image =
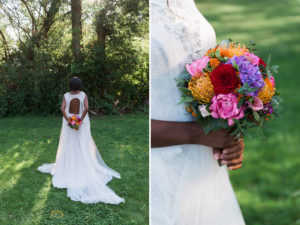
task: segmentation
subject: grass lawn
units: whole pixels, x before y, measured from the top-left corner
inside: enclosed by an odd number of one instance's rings
[[[143,114],[134,115],[91,117],[91,123],[92,135],[105,162],[112,168],[121,173],[122,179],[114,179],[108,184],[118,195],[125,198],[125,204],[116,205],[96,204],[86,204],[71,201],[66,195],[66,189],[57,189],[52,187],[50,175],[39,173],[36,168],[43,163],[54,162],[59,139],[62,118],[57,116],[33,116],[0,118],[0,225],[27,225],[40,224],[51,225],[63,224],[74,225],[84,224],[93,225],[144,225],[148,223],[148,116]],[[51,214],[51,210],[59,210],[64,214]]]
[[[266,59],[269,52],[272,56],[272,63],[280,65],[280,73],[276,80],[283,99],[283,109],[281,118],[270,126],[271,130],[267,132],[267,137],[261,140],[255,137],[246,139],[245,159],[243,168],[231,173],[231,179],[247,224],[252,225],[293,225],[300,224],[300,159],[299,155],[300,145],[300,76],[299,72],[300,58],[300,0],[253,0],[249,1],[233,0],[197,0],[198,7],[215,29],[218,41],[228,38],[242,42],[253,40],[257,43],[259,51],[257,53]]]

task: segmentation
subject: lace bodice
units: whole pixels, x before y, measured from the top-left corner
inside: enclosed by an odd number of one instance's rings
[[[174,121],[188,121],[192,119],[185,111],[183,105],[178,105],[180,94],[176,86],[175,78],[184,70],[184,65],[204,55],[206,51],[216,45],[216,39],[214,30],[211,26],[198,10],[193,0],[150,0],[151,6],[151,94],[151,110],[152,118],[156,119]]]

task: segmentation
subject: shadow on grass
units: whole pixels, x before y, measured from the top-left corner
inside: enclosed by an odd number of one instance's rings
[[[32,152],[25,147],[13,148],[6,152],[6,157],[13,159],[14,167],[10,167],[5,170],[1,173],[1,176],[7,173],[6,177],[17,176],[17,181],[12,188],[8,188],[1,192],[0,198],[1,206],[2,210],[5,211],[6,215],[1,214],[1,224],[13,224],[13,225],[26,223],[27,217],[31,215],[33,207],[39,199],[38,195],[40,191],[43,187],[46,181],[46,177],[40,175],[36,170],[42,157],[43,152],[46,151],[45,145],[42,143],[39,144],[32,143],[26,146],[29,148],[32,147],[40,149],[39,153],[32,154]],[[29,160],[30,166],[23,166],[26,167],[16,172],[12,172],[12,170],[16,169],[17,165],[25,160]],[[19,157],[18,156],[16,160],[15,154],[18,153]],[[25,141],[24,143],[18,146],[26,145]]]
[[[37,167],[44,163],[52,163],[55,159],[61,122],[61,118],[27,117],[9,118],[1,119],[1,124],[10,128],[5,131],[0,129],[0,163],[4,166],[0,168],[1,191],[0,196],[0,224],[26,225],[41,224],[87,224],[104,225],[113,224],[131,225],[148,224],[148,118],[144,115],[127,115],[123,117],[118,116],[95,118],[91,119],[93,137],[105,162],[112,168],[121,173],[122,180],[113,179],[108,185],[120,196],[125,198],[126,203],[118,205],[107,205],[102,203],[94,204],[87,204],[71,201],[67,196],[66,190],[54,188],[51,183],[51,176],[47,174],[42,174],[37,171]],[[51,215],[51,210],[60,210],[64,214],[61,219]]]
[[[277,87],[283,99],[281,117],[275,122],[268,125],[272,132],[267,131],[267,139],[262,139],[253,134],[253,139],[246,139],[245,158],[243,168],[231,173],[231,178],[247,224],[254,225],[293,225],[300,224],[299,214],[300,210],[300,174],[295,171],[300,171],[300,162],[299,155],[300,141],[299,137],[300,131],[300,110],[299,99],[300,91],[299,87],[300,79],[299,75],[300,49],[299,43],[300,37],[300,1],[294,0],[283,1],[279,0],[254,0],[250,1],[228,0],[215,0],[205,1],[199,0],[197,2],[200,10],[216,30],[217,39],[221,40],[229,37],[236,41],[245,42],[253,39],[259,48],[258,55],[266,59],[269,53],[272,55],[272,63],[280,66],[279,74],[275,78]]]

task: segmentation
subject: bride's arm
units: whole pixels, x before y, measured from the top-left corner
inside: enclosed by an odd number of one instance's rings
[[[209,146],[213,147],[213,151],[215,159],[220,159],[222,164],[227,165],[229,169],[234,170],[238,169],[242,166],[244,145],[243,140],[237,141],[225,130],[221,130],[215,131],[205,135],[203,128],[195,122],[173,122],[167,121],[151,120],[151,147],[163,147],[175,145],[190,144],[196,144]]]
[[[238,141],[235,141],[234,137],[224,130],[215,131],[205,135],[203,128],[199,124],[195,122],[175,122],[155,120],[151,120],[151,147],[162,147],[175,145],[188,144],[194,144],[205,145],[217,148],[222,148],[236,145]]]
[[[84,110],[82,114],[81,119],[82,121],[84,119],[88,111],[88,100],[87,96],[85,96],[84,103]]]
[[[68,120],[68,118],[65,111],[66,106],[66,102],[64,96],[63,99],[61,106],[61,111],[63,116],[66,120],[67,122]]]

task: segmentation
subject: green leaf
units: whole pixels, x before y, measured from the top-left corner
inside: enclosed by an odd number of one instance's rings
[[[180,102],[177,104],[188,103],[193,102],[193,100],[194,100],[192,96],[181,96]]]
[[[277,73],[278,73],[279,67],[278,65],[273,65],[274,66],[271,66],[270,70],[272,71],[270,72]]]
[[[225,129],[229,127],[227,121],[228,120],[220,119],[215,119],[211,117],[204,119],[202,117],[201,121],[200,118],[198,121],[201,125],[204,130],[205,134],[207,134],[212,131],[223,129]]]
[[[233,59],[233,66],[238,72],[239,70],[239,68],[235,61]]]
[[[253,113],[254,119],[258,122],[262,121],[261,120],[261,118],[259,114],[260,113],[255,112],[257,111],[252,111]]]
[[[190,94],[190,90],[188,88],[184,87],[179,87],[178,89],[184,94]]]
[[[246,98],[242,97],[239,102],[238,104],[238,108],[240,108],[244,102],[246,100],[244,99]]]
[[[220,56],[220,52],[218,48],[216,51],[216,54],[217,58],[218,58],[222,57]]]
[[[259,88],[255,87],[253,88],[249,87],[248,83],[244,83],[242,87],[238,89],[236,89],[238,93],[243,94],[250,93],[255,91]]]
[[[269,53],[267,61],[267,70],[269,70],[271,61],[271,55]]]

